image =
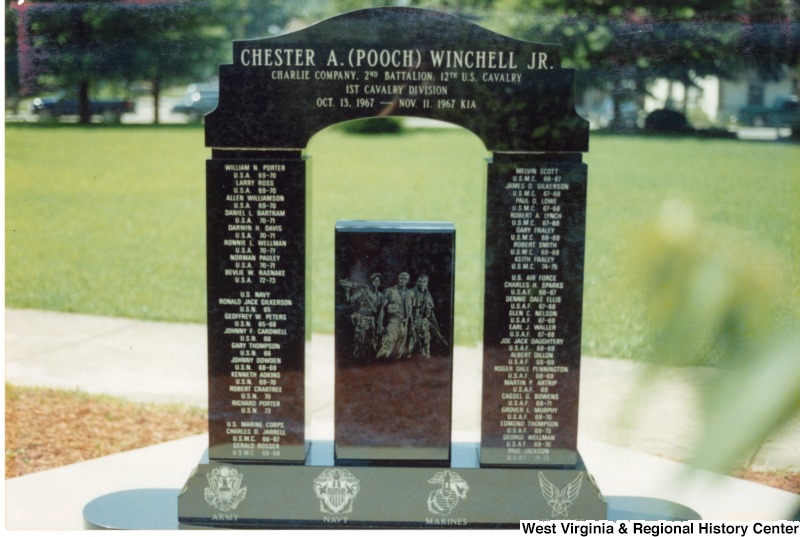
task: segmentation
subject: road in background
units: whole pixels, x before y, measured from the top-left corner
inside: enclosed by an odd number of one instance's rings
[[[124,114],[121,119],[122,124],[152,124],[154,117],[153,97],[146,96],[135,99],[135,112]],[[189,122],[186,115],[173,113],[171,108],[182,99],[168,97],[159,99],[160,124],[184,124]],[[16,114],[6,109],[5,118],[6,123],[35,123],[39,121],[39,117],[31,112],[31,99],[21,101]],[[61,118],[60,122],[67,123],[77,123],[77,117]]]

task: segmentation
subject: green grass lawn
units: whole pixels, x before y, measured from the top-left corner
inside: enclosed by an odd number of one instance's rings
[[[9,307],[33,308],[161,320],[202,321],[204,317],[204,155],[201,129],[45,128],[8,127],[6,131],[6,302]]]
[[[638,266],[649,252],[647,241],[653,237],[649,230],[667,202],[679,202],[691,210],[702,241],[693,246],[702,250],[708,264],[725,263],[740,271],[755,271],[775,277],[782,276],[778,300],[769,313],[783,330],[797,329],[800,318],[800,194],[800,147],[793,145],[742,141],[598,136],[592,138],[587,161],[589,165],[589,190],[585,279],[585,319],[583,341],[584,352],[595,355],[633,357],[639,355],[651,329],[646,320],[653,290],[644,283]]]
[[[162,320],[203,322],[205,318],[204,202],[205,160],[211,152],[203,147],[202,128],[104,128],[8,126],[6,130],[6,301],[8,306]],[[584,351],[593,355],[636,357],[649,329],[643,310],[647,303],[634,255],[641,245],[636,238],[657,217],[665,200],[678,200],[690,207],[713,241],[750,257],[766,252],[786,268],[785,321],[798,323],[800,299],[800,212],[797,208],[800,197],[800,147],[737,141],[594,136],[588,156],[589,180],[584,335]],[[480,340],[486,150],[478,138],[458,129],[410,131],[402,135],[356,136],[332,128],[316,136],[309,145],[312,173],[313,330],[333,332],[333,226],[337,219],[453,220],[457,229],[456,344],[473,344]]]

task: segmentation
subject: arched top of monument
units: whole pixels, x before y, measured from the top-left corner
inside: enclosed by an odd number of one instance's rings
[[[344,14],[320,22],[302,30],[275,37],[233,42],[233,64],[220,66],[220,100],[217,109],[206,118],[206,146],[218,148],[303,149],[316,132],[341,121],[378,116],[407,116],[437,119],[459,125],[475,133],[491,151],[586,151],[588,147],[588,123],[574,112],[574,70],[561,68],[559,46],[522,41],[495,33],[460,17],[416,8],[372,8]]]

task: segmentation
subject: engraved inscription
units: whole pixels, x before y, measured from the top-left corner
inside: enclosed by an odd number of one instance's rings
[[[490,456],[492,464],[561,465],[570,457],[564,450],[574,451],[574,414],[579,354],[580,302],[580,275],[582,271],[582,244],[570,242],[578,223],[574,203],[583,196],[583,185],[572,176],[573,165],[536,163],[505,166],[493,190],[493,198],[504,205],[494,218],[498,235],[493,256],[503,262],[493,268],[492,273],[501,276],[492,280],[490,301],[500,317],[485,336],[491,340],[486,372],[490,388],[485,388],[484,436],[494,450]]]
[[[221,334],[218,353],[225,357],[224,378],[214,377],[227,393],[219,395],[226,405],[224,435],[231,457],[268,459],[284,457],[283,448],[289,434],[284,409],[293,389],[286,386],[294,382],[285,379],[288,341],[297,336],[292,333],[292,312],[296,305],[289,286],[284,283],[292,275],[287,273],[288,262],[293,253],[289,251],[287,208],[289,204],[287,164],[276,162],[238,160],[221,164],[220,170],[223,193],[218,199],[219,207],[214,227],[220,235],[213,245],[213,278],[216,292],[210,295],[210,320]]]
[[[526,74],[557,68],[556,62],[547,52],[539,50],[525,51],[492,49],[482,50],[422,50],[414,48],[380,49],[351,48],[341,49],[270,47],[252,45],[241,48],[236,56],[237,64],[245,68],[267,70],[269,80],[291,85],[325,84],[307,105],[322,109],[383,109],[416,111],[453,110],[476,110],[491,104],[472,98],[463,98],[464,85],[477,87],[521,84]]]
[[[563,283],[558,276],[562,231],[562,206],[560,200],[562,191],[569,189],[556,168],[518,168],[505,186],[513,195],[514,203],[509,214],[512,224],[510,281],[505,281],[506,301],[509,305],[507,336],[500,342],[508,349],[509,361],[495,366],[495,370],[502,375],[504,387],[501,427],[509,461],[548,462],[558,426],[558,403],[560,396],[557,389],[560,377],[569,371],[567,367],[556,365],[555,354],[565,341],[556,335]]]
[[[241,284],[248,287],[255,283],[271,290],[278,280],[286,276],[285,271],[278,268],[287,241],[279,239],[283,231],[282,219],[285,215],[285,197],[277,190],[276,179],[285,169],[284,164],[243,163],[224,165],[232,187],[225,199],[224,212],[230,239],[225,239],[223,251],[227,262],[224,274],[234,286]],[[275,296],[272,290],[256,291],[241,290],[237,296],[219,297],[219,306],[224,311],[225,333],[230,335],[231,365],[229,390],[231,403],[242,415],[269,414],[281,406],[281,338],[287,334],[283,322],[287,319],[285,310],[293,305],[291,299]],[[232,441],[234,455],[280,456],[281,437],[285,435],[282,422],[267,422],[263,428],[261,422],[255,422],[256,427],[226,427]]]

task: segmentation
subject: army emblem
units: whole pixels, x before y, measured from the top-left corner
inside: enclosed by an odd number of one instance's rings
[[[320,502],[320,512],[336,515],[351,513],[353,509],[353,503],[360,489],[359,482],[352,473],[345,469],[337,468],[331,468],[322,472],[314,481],[314,490]]]
[[[539,480],[542,493],[549,506],[552,508],[552,517],[559,516],[568,517],[568,509],[578,497],[582,483],[583,473],[579,473],[575,479],[563,488],[559,489],[546,478],[542,472],[539,472]]]
[[[446,516],[450,514],[460,501],[466,499],[469,488],[467,482],[456,473],[446,470],[445,471],[436,473],[434,477],[429,480],[428,483],[440,485],[440,487],[429,494],[427,501],[427,505],[430,512],[442,516]]]
[[[205,488],[204,497],[207,503],[213,507],[226,512],[236,508],[240,502],[244,500],[246,494],[247,488],[241,486],[243,475],[234,468],[227,466],[222,466],[213,469],[211,472],[207,473],[207,478],[209,486]]]

